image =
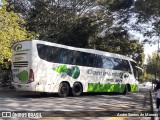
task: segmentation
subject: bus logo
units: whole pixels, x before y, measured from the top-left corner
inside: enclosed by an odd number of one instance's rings
[[[61,76],[64,77],[67,75],[75,79],[77,79],[78,78],[80,74],[80,70],[78,66],[72,66],[71,68],[67,68],[67,65],[61,65],[55,68],[52,68],[53,70],[63,75]]]
[[[122,74],[122,80],[126,81],[127,80],[129,79],[129,73],[126,72]]]
[[[22,49],[22,45],[20,44],[16,44],[13,49],[14,51],[18,51]]]

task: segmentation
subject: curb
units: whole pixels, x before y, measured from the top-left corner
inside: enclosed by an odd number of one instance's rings
[[[150,92],[149,90],[150,96],[151,100],[150,98],[151,102],[151,112],[152,110],[154,114],[158,114],[158,111],[155,110],[157,110],[156,105],[156,99],[155,92],[154,94],[152,90],[150,90]],[[151,117],[151,120],[159,120],[159,117]]]

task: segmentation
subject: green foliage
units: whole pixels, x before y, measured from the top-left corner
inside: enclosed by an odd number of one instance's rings
[[[138,40],[129,40],[129,36],[126,30],[125,30],[121,28],[116,28],[106,31],[105,36],[100,38],[100,37],[91,38],[89,44],[91,48],[93,48],[98,49],[103,51],[107,51],[124,55],[132,56],[134,60],[136,60],[140,66],[141,65],[142,65],[144,61],[144,56],[145,58],[142,45],[140,44]]]
[[[125,16],[126,13],[130,8],[133,4],[133,0],[80,0],[82,1],[74,0],[37,0],[29,0],[28,4],[26,1],[17,0],[7,0],[9,3],[7,7],[7,11],[13,10],[21,14],[25,18],[26,22],[27,30],[32,31],[39,34],[39,39],[42,40],[58,43],[72,46],[102,50],[104,51],[117,53],[125,55],[132,55],[137,62],[142,65],[144,57],[143,49],[140,43],[136,40],[130,41],[129,35],[127,30],[121,25],[114,27],[113,26],[114,21],[112,20],[117,20],[113,14],[115,12],[120,13],[119,20],[123,22],[120,22],[124,24],[127,22],[124,20],[128,19],[127,15]],[[122,19],[121,15],[122,11],[124,14]]]
[[[59,40],[58,43],[64,44],[72,46],[84,48],[88,48],[89,44],[88,45],[88,40],[90,36],[94,35],[98,28],[98,26],[96,25],[92,25],[92,21],[93,22],[90,18],[86,17],[81,17],[83,18],[79,18],[76,23],[71,23],[72,25],[72,27],[68,29],[63,29],[66,31],[62,32],[66,35],[61,35],[58,40]]]
[[[154,80],[155,78],[156,77],[152,74],[150,74],[148,73],[147,75],[146,70],[140,77],[141,82],[150,81],[150,82]]]
[[[158,36],[159,38],[160,34],[160,18],[159,20],[160,16],[160,0],[154,0],[154,2],[151,0],[136,0],[135,5],[134,12],[138,14],[138,20],[137,22],[139,23],[150,22],[151,25],[152,23],[152,30],[146,30],[144,33],[144,30],[140,30],[139,28],[139,31],[143,32],[144,36],[147,36],[151,38],[154,36]],[[151,39],[153,40],[147,39],[149,40],[145,40],[144,43],[148,43],[148,41],[151,45],[152,44],[154,43],[155,45],[156,40]]]
[[[155,74],[157,74],[157,78],[160,78],[160,58],[159,60],[160,56],[159,54],[158,56],[158,60],[157,57],[157,52],[155,52],[150,56],[148,56],[147,63],[145,66],[144,70],[146,71],[140,76],[140,79],[143,81],[154,81],[155,79]]]
[[[37,1],[30,1],[30,5],[35,6],[29,9],[28,14],[26,18],[28,29],[28,30],[33,31],[40,34],[39,39],[52,42],[79,47],[89,48],[88,42],[89,38],[93,37],[98,35],[98,32],[102,31],[106,26],[110,26],[112,23],[111,17],[108,17],[108,14],[106,14],[106,10],[102,7],[95,1],[87,0],[78,1],[74,0],[66,0],[68,1],[60,0],[56,1],[52,0],[42,1],[44,0],[41,0]],[[98,5],[101,9],[95,9]]]
[[[143,19],[146,19],[147,17],[147,19],[151,17],[151,16],[155,16],[159,17],[160,15],[160,9],[159,11],[160,7],[160,1],[158,0],[154,0],[154,3],[153,0],[136,0],[135,5],[135,10],[139,13],[142,18],[143,16]]]
[[[20,18],[18,14],[14,13],[13,11],[9,12],[6,11],[6,8],[7,2],[4,1],[4,3],[1,9],[0,10],[0,63],[3,63],[6,58],[9,62],[11,59],[11,50],[10,48],[13,43],[19,41],[19,40],[23,40],[33,38],[33,32],[27,32],[27,31],[24,26],[25,22],[22,18]]]
[[[146,69],[147,73],[155,75],[156,71],[157,68],[157,75],[160,79],[160,58],[159,60],[160,56],[159,54],[157,58],[157,53],[156,52],[152,54],[153,55],[148,57]],[[157,60],[158,60],[158,61],[157,62]]]
[[[133,4],[134,0],[108,0],[110,1],[109,6],[112,11],[118,11],[122,9],[122,10],[129,9]]]

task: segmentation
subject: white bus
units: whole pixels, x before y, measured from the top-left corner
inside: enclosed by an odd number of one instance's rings
[[[57,44],[44,41],[37,40],[33,40],[29,41],[22,41],[15,43],[12,47],[12,61],[13,83],[14,87],[18,90],[23,91],[51,92],[58,93],[60,97],[65,97],[71,94],[75,96],[79,96],[83,92],[120,92],[118,93],[134,92],[138,91],[138,82],[136,78],[137,71],[136,62],[130,58],[122,55],[90,49],[86,49]]]

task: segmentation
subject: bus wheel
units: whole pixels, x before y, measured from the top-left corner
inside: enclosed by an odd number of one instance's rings
[[[61,97],[67,97],[69,93],[69,86],[66,82],[62,82],[59,87],[58,95]]]
[[[128,89],[126,84],[124,90],[123,94],[127,94],[128,90]]]
[[[74,84],[72,90],[73,97],[74,96],[80,96],[83,91],[83,89],[81,83],[77,83],[79,82],[75,83]]]

